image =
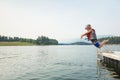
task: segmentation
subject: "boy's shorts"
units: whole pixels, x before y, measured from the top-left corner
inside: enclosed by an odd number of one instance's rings
[[[94,43],[94,47],[95,45],[98,49],[100,45],[100,43],[98,41]]]
[[[100,44],[97,40],[98,39],[93,39],[91,40],[95,47],[99,48]]]

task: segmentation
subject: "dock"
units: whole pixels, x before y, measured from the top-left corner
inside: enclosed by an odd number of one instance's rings
[[[112,69],[120,76],[120,54],[115,54],[115,52],[102,52],[98,53],[98,59],[99,59],[101,63],[105,64],[105,66]],[[116,52],[119,53],[120,53],[120,51]]]

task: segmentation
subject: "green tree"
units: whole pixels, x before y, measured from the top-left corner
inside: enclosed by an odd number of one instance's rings
[[[100,42],[106,39],[109,39],[109,42],[106,44],[120,44],[120,37],[118,36],[114,36],[112,37],[107,37],[98,39]]]
[[[49,39],[48,37],[42,36],[41,37],[39,36],[36,41],[37,44],[40,45],[57,45],[58,43],[58,41],[54,39]]]

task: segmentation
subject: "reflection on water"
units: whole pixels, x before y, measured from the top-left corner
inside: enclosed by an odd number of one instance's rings
[[[120,77],[114,72],[115,71],[109,68],[105,67],[105,63],[104,66],[98,59],[97,61],[97,71],[98,79],[96,80],[120,80]]]
[[[91,46],[9,46],[7,47],[0,47],[0,80],[89,80],[116,80],[116,79],[109,76],[109,71],[108,71],[101,66],[101,65],[97,63],[97,51],[95,47]]]

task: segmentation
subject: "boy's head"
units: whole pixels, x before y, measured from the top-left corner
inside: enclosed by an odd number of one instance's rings
[[[86,25],[85,29],[88,30],[92,29],[91,28],[91,25],[89,24],[87,25]]]

